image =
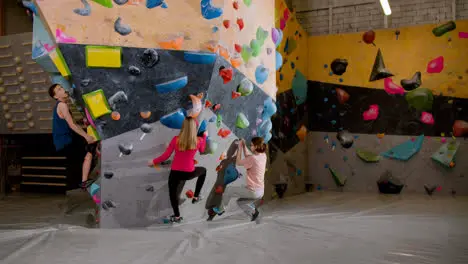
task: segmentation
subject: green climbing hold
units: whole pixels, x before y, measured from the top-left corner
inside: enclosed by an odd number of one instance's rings
[[[248,128],[250,124],[247,118],[243,113],[239,113],[237,116],[236,125],[236,127],[243,129]]]
[[[242,60],[243,58],[244,63],[248,63],[249,61],[252,56],[252,52],[251,48],[247,45],[244,44],[242,48],[241,54]]]
[[[263,46],[264,42],[268,37],[269,33],[261,27],[258,27],[256,33],[256,40],[259,42],[260,46]]]
[[[370,163],[374,162],[378,162],[380,161],[380,157],[379,155],[369,151],[358,149],[357,148],[356,153],[360,159],[361,158],[364,161]]]
[[[329,167],[329,170],[334,180],[336,185],[340,187],[344,187],[346,183],[347,179],[346,177],[343,177],[340,175],[333,169]]]
[[[451,168],[455,166],[454,160],[460,144],[461,143],[454,140],[447,144],[443,144],[436,153],[433,154],[431,158],[435,161],[446,167]]]
[[[222,121],[222,116],[219,114],[217,114],[216,123],[217,128],[219,129],[221,127]]]
[[[421,111],[431,111],[434,99],[432,93],[429,89],[425,88],[420,88],[409,92],[405,95],[405,98],[409,105],[414,108]]]
[[[248,7],[250,7],[250,6],[252,2],[252,0],[243,0],[244,4]]]
[[[100,4],[105,7],[110,8],[114,7],[113,6],[112,0],[92,0],[95,2]]]
[[[246,96],[250,95],[253,91],[254,85],[253,87],[253,83],[247,78],[244,78],[241,82],[237,90],[237,92],[241,93],[242,96]]]
[[[255,57],[259,56],[261,51],[261,47],[260,43],[257,40],[253,39],[250,43],[250,47],[252,51],[252,56]]]

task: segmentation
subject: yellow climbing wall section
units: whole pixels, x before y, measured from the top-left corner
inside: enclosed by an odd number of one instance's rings
[[[201,0],[179,0],[161,1],[165,4],[150,9],[146,7],[146,0],[132,0],[123,5],[118,5],[113,2],[113,6],[109,8],[90,0],[85,1],[71,0],[50,0],[46,1],[35,1],[42,19],[45,23],[51,35],[55,37],[57,42],[66,42],[80,44],[125,47],[136,47],[189,50],[198,51],[213,51],[217,52],[228,60],[273,98],[276,96],[275,64],[275,57],[274,52],[267,54],[266,48],[275,48],[270,36],[271,30],[274,26],[275,0],[264,0],[260,1],[248,0],[212,0],[211,5],[215,8],[223,8],[223,14],[219,17],[212,19],[207,19],[202,16]],[[235,44],[241,45],[249,45],[251,40],[256,38],[256,31],[260,27],[267,31],[268,36],[260,53],[256,58],[246,63],[240,59],[240,55],[235,48]],[[270,73],[268,79],[263,83],[257,83],[255,77],[255,69],[262,64]],[[127,35],[120,34],[113,28],[118,17],[122,26],[132,29]],[[80,15],[77,9],[90,10],[87,15]],[[243,29],[239,29],[238,18],[243,21]],[[225,23],[229,23],[229,28],[225,27]]]
[[[286,4],[285,4],[284,0],[276,0],[275,5],[275,27],[280,30],[283,24],[285,26],[282,31],[283,33],[283,37],[281,43],[276,50],[282,55],[283,61],[283,66],[277,72],[276,76],[277,80],[278,92],[279,93],[292,89],[292,81],[297,69],[304,75],[307,76],[308,72],[308,35],[302,28],[298,22],[294,13],[288,12],[291,14],[285,16],[285,12],[288,13]],[[286,42],[289,42],[286,50],[285,50]]]
[[[437,94],[464,98],[468,98],[468,38],[459,38],[459,33],[468,32],[468,20],[456,21],[456,29],[439,37],[433,36],[432,29],[442,24],[406,27],[398,29],[398,35],[396,29],[380,30],[375,30],[375,37],[374,44],[366,44],[363,40],[363,33],[344,34],[340,35],[312,36],[308,38],[309,54],[309,62],[308,79],[310,80],[354,86],[381,89],[385,88],[383,80],[368,82],[377,52],[380,47],[386,68],[396,76],[392,77],[398,85],[401,79],[409,79],[419,70],[422,74],[422,87],[430,89]],[[330,68],[324,68],[325,64],[330,65],[335,58],[347,59],[349,64],[346,72],[342,76],[330,75]],[[444,70],[440,73],[427,73],[428,62],[442,55],[444,59]]]

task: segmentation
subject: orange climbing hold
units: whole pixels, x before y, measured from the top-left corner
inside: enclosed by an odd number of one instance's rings
[[[177,50],[181,50],[184,39],[183,35],[178,37],[172,40],[164,42],[159,42],[160,47],[164,49],[170,49]]]
[[[230,60],[231,64],[234,68],[238,68],[240,67],[242,63],[242,59],[240,58],[231,58]]]
[[[147,119],[150,118],[151,114],[151,112],[149,111],[142,111],[141,113],[140,111],[140,115],[143,119]]]
[[[296,134],[300,140],[300,141],[304,141],[305,138],[307,134],[307,130],[305,126],[303,124],[300,129],[296,132]]]
[[[212,106],[212,105],[211,101],[207,100],[205,102],[205,108],[213,107]]]
[[[223,186],[220,185],[216,187],[215,192],[215,193],[220,194],[222,194],[224,190]]]
[[[222,153],[219,158],[220,161],[224,160],[225,158],[226,160],[226,154],[224,153]]]
[[[244,27],[244,22],[242,18],[238,18],[237,20],[237,24],[239,27],[240,32]]]
[[[224,20],[223,23],[224,26],[227,30],[230,26],[230,21],[228,20]]]
[[[225,138],[230,135],[231,131],[226,129],[221,128],[218,132],[218,136],[223,137],[221,138]]]
[[[111,113],[111,118],[116,121],[120,120],[121,117],[119,112],[114,111],[114,112]]]
[[[233,90],[231,96],[233,100],[234,99],[235,99],[240,97],[241,95],[241,93],[234,91]]]
[[[219,71],[219,74],[222,79],[223,79],[224,83],[225,84],[231,81],[233,76],[233,70],[234,69],[230,68],[221,67]]]
[[[210,52],[217,53],[218,51],[218,49],[219,45],[215,44],[212,42],[208,42],[207,44],[206,42],[206,47]]]
[[[229,52],[226,48],[222,46],[218,46],[218,49],[219,55],[223,57],[224,59],[229,60],[230,57]]]

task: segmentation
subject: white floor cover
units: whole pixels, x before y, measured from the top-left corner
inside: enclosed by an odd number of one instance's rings
[[[312,193],[273,202],[263,208],[263,217],[259,224],[248,222],[239,210],[209,223],[201,219],[191,221],[175,226],[160,226],[142,230],[106,230],[54,224],[48,227],[38,222],[39,229],[26,229],[20,222],[15,225],[0,225],[0,260],[1,264],[77,264],[97,263],[102,264],[191,263],[219,263],[223,264],[238,263],[254,264],[318,263],[322,264],[343,263],[390,264],[419,263],[468,264],[468,197],[392,197],[339,193]]]

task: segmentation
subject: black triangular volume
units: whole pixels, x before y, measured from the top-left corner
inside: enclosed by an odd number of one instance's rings
[[[385,66],[382,54],[380,49],[379,49],[377,54],[369,80],[370,82],[394,76],[390,71],[385,68]]]
[[[428,195],[431,196],[432,196],[432,195],[436,189],[438,187],[436,186],[429,187],[426,185],[424,185],[425,190]]]

